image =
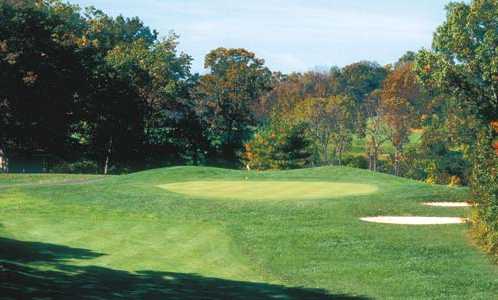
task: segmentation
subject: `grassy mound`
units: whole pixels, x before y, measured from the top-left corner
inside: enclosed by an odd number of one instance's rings
[[[466,225],[427,226],[405,226],[362,222],[359,218],[378,215],[465,216],[465,208],[445,208],[422,206],[422,202],[441,201],[466,201],[467,189],[427,185],[422,183],[356,169],[331,167],[280,172],[253,172],[194,167],[175,167],[101,179],[83,177],[64,182],[58,177],[40,184],[24,178],[15,180],[23,185],[13,184],[13,180],[0,175],[0,262],[0,296],[15,298],[121,299],[125,298],[172,299],[323,299],[371,297],[375,298],[464,299],[493,299],[498,292],[498,270],[488,259],[468,242]],[[226,190],[213,189],[213,194],[206,197],[205,184],[198,193],[186,183],[208,181],[223,185],[229,182],[249,182],[259,184],[258,194],[271,196],[273,201],[235,201],[224,196]],[[286,201],[286,196],[278,196],[277,183],[285,186],[280,190],[306,188],[318,183],[337,190],[321,197],[314,197],[301,201]],[[372,193],[338,195],[342,184],[352,184],[377,188]],[[239,192],[247,199],[253,199],[254,186]],[[184,193],[157,187],[161,185],[183,187]],[[356,185],[348,190],[361,191]]]

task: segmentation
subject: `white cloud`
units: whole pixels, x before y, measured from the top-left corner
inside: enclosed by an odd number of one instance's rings
[[[278,53],[274,54],[267,55],[268,60],[279,69],[302,71],[308,70],[310,66],[309,66],[300,58],[294,54],[290,53]]]
[[[208,51],[219,46],[232,47],[245,47],[264,57],[269,66],[285,71],[308,69],[318,65],[342,65],[362,59],[375,59],[382,63],[391,62],[408,50],[416,50],[424,46],[430,46],[433,31],[444,16],[443,7],[447,0],[420,0],[416,2],[385,0],[374,1],[310,0],[257,0],[249,1],[207,0],[143,0],[139,2],[128,0],[76,0],[76,2],[95,5],[115,14],[120,12],[126,15],[139,15],[146,23],[165,34],[172,29],[181,35],[180,48],[195,57],[194,70],[199,71],[203,57]]]

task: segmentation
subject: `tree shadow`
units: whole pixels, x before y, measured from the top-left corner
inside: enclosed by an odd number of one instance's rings
[[[85,249],[74,248],[51,244],[36,242],[27,242],[4,238],[0,237],[0,260],[14,261],[17,263],[44,262],[42,263],[55,262],[63,262],[69,259],[92,259],[103,255],[105,254],[98,253]]]
[[[289,287],[264,283],[245,282],[205,277],[195,274],[148,271],[130,272],[95,266],[77,266],[66,263],[71,259],[90,259],[105,255],[89,250],[36,242],[25,242],[0,237],[0,299],[79,299],[106,300],[129,299],[189,299],[193,300],[208,299],[310,299],[314,300],[345,299],[367,299],[366,297],[337,294],[329,294],[326,290],[295,287]]]

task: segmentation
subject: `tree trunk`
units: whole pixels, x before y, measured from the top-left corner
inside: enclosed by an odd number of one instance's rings
[[[329,164],[328,155],[328,145],[324,144],[323,143],[323,147],[324,161],[327,166]]]
[[[337,144],[334,144],[334,146],[331,153],[332,153],[332,156],[331,161],[333,165],[336,165],[337,159]]]
[[[347,145],[347,140],[345,137],[341,137],[339,140],[337,150],[336,156],[338,161],[338,165],[341,166],[342,164],[342,156],[346,149]]]
[[[0,144],[0,173],[7,172],[8,172],[8,162],[6,152],[5,152],[3,147]]]
[[[342,147],[342,143],[340,143],[336,149],[336,158],[339,166],[343,165],[342,164],[342,151],[343,153]]]
[[[399,176],[400,174],[400,152],[401,152],[399,148],[397,147],[395,147],[394,160],[394,174],[395,176]]]
[[[377,149],[374,154],[373,161],[373,171],[376,172],[377,172],[377,166],[378,158]]]
[[[372,171],[376,172],[377,170],[378,151],[377,146],[374,146],[372,157]]]
[[[111,136],[110,139],[107,151],[106,152],[106,157],[104,167],[104,174],[107,175],[108,173],[109,165],[112,153],[112,148],[113,140]]]

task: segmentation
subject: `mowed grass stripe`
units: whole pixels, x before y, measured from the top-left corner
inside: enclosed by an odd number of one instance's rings
[[[216,275],[225,278],[259,280],[263,279],[256,272],[252,271],[250,265],[232,244],[232,240],[218,228],[212,225],[195,223],[177,224],[168,224],[132,219],[109,217],[97,224],[90,219],[67,214],[59,216],[57,220],[36,217],[32,218],[20,215],[3,222],[3,228],[1,236],[6,236],[24,241],[43,241],[52,244],[64,245],[79,248],[89,248],[102,255],[92,259],[70,260],[70,264],[80,266],[90,265],[111,266],[117,269],[131,271],[150,270],[176,272],[198,273],[208,275]],[[213,265],[217,267],[213,273]],[[16,234],[6,234],[12,232]]]

